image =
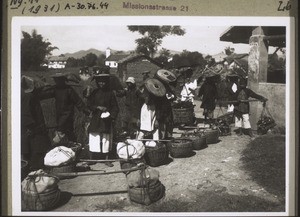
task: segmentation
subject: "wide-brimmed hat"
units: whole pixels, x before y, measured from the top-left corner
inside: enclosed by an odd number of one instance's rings
[[[130,83],[135,84],[135,80],[134,77],[128,77],[126,81],[126,83]]]
[[[155,96],[156,96],[160,97],[165,96],[166,92],[165,86],[158,80],[154,78],[151,78],[147,79],[144,83],[144,84],[147,90]]]
[[[34,81],[31,77],[27,76],[22,76],[21,81],[21,86],[25,93],[29,93],[33,92],[33,91],[35,88]]]
[[[163,69],[159,69],[156,74],[157,77],[162,80],[169,83],[176,81],[177,77],[176,76],[173,72]]]
[[[98,69],[98,66],[94,72],[93,76],[96,78],[99,77],[97,78],[102,77],[108,77],[110,74],[110,67],[108,66],[104,66],[100,67]]]

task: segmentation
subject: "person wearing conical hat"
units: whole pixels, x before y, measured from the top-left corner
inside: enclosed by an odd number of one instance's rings
[[[90,110],[92,111],[91,116],[91,120],[88,128],[89,138],[89,147],[90,157],[92,160],[103,159],[108,159],[109,155],[112,151],[113,131],[113,123],[116,119],[119,112],[119,108],[115,94],[110,87],[110,77],[109,72],[104,70],[98,74],[93,76],[96,82],[97,88],[95,88],[87,98],[87,104]],[[104,163],[111,168],[113,164],[109,162]]]
[[[237,103],[235,103],[234,108],[235,123],[235,127],[237,127],[237,134],[242,136],[244,132],[251,137],[253,137],[251,126],[249,119],[250,119],[249,115],[250,107],[250,103],[246,101],[251,97],[259,100],[265,103],[268,99],[256,93],[247,87],[247,79],[245,78],[239,78],[238,81],[238,88],[235,94],[236,99]]]
[[[173,134],[174,123],[173,119],[172,104],[176,99],[175,89],[174,85],[177,79],[174,73],[164,69],[160,69],[156,72],[155,76],[164,86],[166,90],[166,94],[162,97],[157,98],[157,119],[158,119],[161,136],[162,140],[163,139],[171,138]]]
[[[66,74],[58,72],[51,76],[56,84],[53,87],[52,91],[49,91],[49,96],[54,97],[55,101],[56,113],[57,131],[56,134],[62,137],[66,137],[68,141],[76,141],[77,139],[74,132],[74,119],[75,107],[86,115],[89,115],[89,111],[87,107],[81,98],[75,90],[68,83],[68,78]]]
[[[143,100],[142,93],[138,87],[137,88],[136,82],[134,77],[128,77],[126,81],[125,80],[127,87],[124,91],[120,91],[115,94],[119,97],[125,97],[125,112],[124,110],[125,115],[122,121],[122,125],[123,131],[120,136],[128,136],[135,137],[134,135],[138,133],[140,121],[141,106],[142,108]]]
[[[205,79],[204,83],[202,85],[199,90],[198,95],[202,100],[201,99],[202,102],[200,107],[204,109],[203,114],[205,123],[212,124],[212,121],[214,117],[214,111],[216,106],[216,102],[218,98],[218,94],[217,89],[214,78],[216,76],[206,76]]]
[[[28,161],[29,170],[33,170],[44,169],[44,158],[47,152],[50,150],[51,146],[50,138],[48,137],[48,133],[46,128],[44,116],[42,108],[40,101],[42,98],[41,96],[43,93],[41,88],[35,88],[36,84],[34,79],[30,77],[26,76],[22,76],[21,81],[21,156],[22,160]]]

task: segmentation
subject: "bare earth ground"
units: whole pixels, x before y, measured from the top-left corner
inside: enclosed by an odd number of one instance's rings
[[[253,141],[245,135],[239,137],[232,131],[232,135],[220,137],[218,143],[209,145],[205,149],[198,151],[192,156],[188,158],[173,158],[169,164],[156,167],[160,174],[160,181],[166,186],[166,196],[159,201],[148,206],[141,205],[131,202],[127,194],[126,176],[122,173],[107,175],[83,176],[60,180],[59,187],[62,192],[60,204],[52,212],[285,212],[285,135],[272,134],[256,137]],[[94,170],[120,170],[120,164],[115,162],[114,167],[110,168],[101,163],[90,166]],[[196,117],[201,117],[202,112],[197,101],[196,112]]]

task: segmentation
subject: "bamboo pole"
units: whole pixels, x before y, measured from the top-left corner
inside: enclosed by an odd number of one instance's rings
[[[135,171],[144,169],[146,167],[144,166],[137,166],[129,169],[125,169],[112,171],[108,171],[98,172],[100,171],[94,172],[75,172],[57,173],[53,173],[51,174],[60,177],[81,176],[99,175],[106,175],[119,173]]]

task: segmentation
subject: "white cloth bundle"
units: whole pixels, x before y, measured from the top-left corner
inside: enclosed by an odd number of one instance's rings
[[[29,193],[43,193],[48,192],[56,188],[57,188],[57,184],[59,181],[59,179],[50,175],[46,173],[41,169],[40,170],[34,171],[28,174],[28,176],[22,181],[21,186],[22,192]]]
[[[70,148],[68,148],[64,146],[58,146],[48,152],[44,158],[44,164],[47,166],[58,166],[65,165],[75,160],[75,152]]]
[[[148,147],[154,147],[158,144],[154,141],[146,141],[145,146]]]
[[[141,158],[145,153],[145,147],[143,143],[143,142],[135,140],[128,139],[124,142],[119,142],[117,145],[117,153],[120,158],[125,159],[134,159]]]

